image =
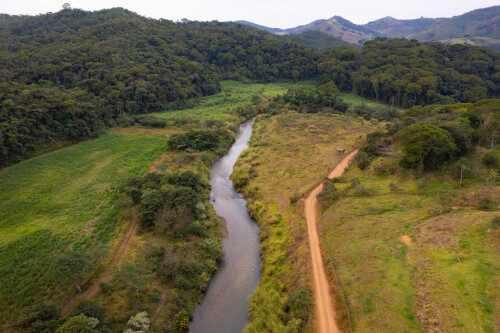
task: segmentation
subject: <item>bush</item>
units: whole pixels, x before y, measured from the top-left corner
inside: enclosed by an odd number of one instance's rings
[[[301,321],[302,326],[306,323],[309,316],[310,310],[312,303],[312,295],[308,290],[304,289],[294,291],[290,292],[290,293],[285,305],[285,310],[289,315],[289,321],[294,318]]]
[[[482,160],[485,165],[489,167],[498,167],[499,163],[499,159],[495,151],[489,151],[483,158],[483,160]]]
[[[371,159],[369,155],[365,152],[363,151],[359,151],[356,155],[354,159],[354,162],[359,169],[363,170],[367,168],[371,163]]]
[[[373,194],[371,190],[366,187],[366,186],[362,184],[359,184],[355,186],[354,189],[355,196],[369,196]]]
[[[160,128],[164,128],[167,126],[167,122],[165,119],[161,119],[153,116],[139,116],[135,118],[135,121],[142,126]]]
[[[59,320],[59,312],[54,305],[39,304],[34,306],[21,316],[20,320],[15,326],[20,332],[33,333],[51,333],[55,331],[59,325],[58,318]]]
[[[480,199],[479,205],[479,209],[484,210],[496,210],[498,206],[498,201],[493,198],[489,197],[481,200]]]
[[[289,201],[291,205],[295,204],[300,198],[300,195],[298,193],[294,193],[293,195],[289,197]]]
[[[98,303],[93,301],[83,300],[71,313],[68,317],[73,317],[77,316],[81,314],[85,315],[87,317],[92,317],[97,319],[101,322],[104,318],[104,310]]]
[[[233,136],[225,130],[220,129],[218,130],[202,130],[192,131],[182,134],[175,134],[170,137],[168,144],[169,149],[176,151],[200,151],[209,150],[218,153],[222,153],[229,145],[233,140]]]
[[[142,227],[146,228],[153,227],[154,223],[155,216],[158,211],[163,205],[164,200],[163,196],[161,192],[157,190],[147,190],[143,195],[139,209],[140,221]]]
[[[56,333],[96,333],[95,327],[98,325],[99,321],[98,319],[90,317],[81,314],[77,316],[72,317],[56,330]]]
[[[340,194],[334,184],[334,180],[326,179],[323,183],[323,187],[322,192],[318,194],[318,200],[320,203],[323,209],[327,208],[337,200],[340,196]]]

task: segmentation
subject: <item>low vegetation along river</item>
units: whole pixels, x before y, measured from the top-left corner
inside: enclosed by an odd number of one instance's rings
[[[195,333],[199,332],[208,333],[242,332],[248,321],[247,305],[248,297],[256,287],[259,281],[261,261],[260,257],[258,227],[255,221],[249,216],[244,198],[235,191],[230,177],[234,166],[241,152],[246,149],[252,132],[253,120],[249,120],[240,126],[236,140],[228,152],[212,166],[210,178],[211,187],[211,202],[217,214],[226,221],[227,229],[227,236],[222,239],[225,256],[218,270],[212,279],[201,303],[196,307],[193,320],[190,326],[190,332]]]

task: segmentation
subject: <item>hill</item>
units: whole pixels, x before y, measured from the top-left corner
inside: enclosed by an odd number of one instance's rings
[[[329,19],[320,19],[307,24],[287,29],[270,28],[245,21],[240,22],[274,34],[297,34],[307,31],[319,31],[350,43],[361,45],[366,41],[379,37],[415,39],[421,41],[439,41],[449,44],[465,44],[490,47],[495,51],[500,51],[500,5],[487,8],[479,9],[451,18],[423,18],[405,20],[397,19],[389,16],[361,25],[357,25],[339,16],[334,16]]]
[[[280,35],[292,34],[301,34],[307,31],[318,31],[336,38],[339,38],[346,42],[351,44],[362,45],[365,41],[373,39],[377,36],[381,36],[380,34],[363,26],[355,24],[339,16],[335,16],[329,19],[320,19],[304,25],[286,29],[279,29],[262,26],[251,22],[243,21],[236,21],[239,23],[246,24],[261,30]],[[313,37],[308,34],[301,38],[306,41],[306,37]]]
[[[121,121],[121,116],[160,111],[182,105],[186,100],[215,94],[220,91],[220,79],[249,79],[262,81],[308,79],[314,75],[315,55],[312,50],[298,44],[287,43],[268,33],[234,23],[206,22],[187,22],[175,23],[170,21],[149,19],[120,8],[91,12],[74,9],[36,16],[9,17],[0,27],[0,86],[0,121],[3,125],[0,132],[0,166],[12,164],[28,157],[38,150],[59,140],[75,142],[97,135],[100,131]]]
[[[273,34],[280,34],[284,32],[284,30],[279,28],[271,28],[261,25],[247,21],[243,20],[237,20],[239,21],[235,21],[235,23],[243,24],[244,25],[248,25],[260,30],[263,30]]]
[[[475,44],[474,39],[478,37],[491,39],[484,40],[483,45],[494,45],[499,43],[500,37],[500,6],[493,6],[487,8],[479,9],[457,16],[433,26],[423,31],[408,35],[407,38],[413,38],[422,41],[438,41],[445,40],[449,42],[458,42]],[[465,38],[469,41],[452,40],[458,38]],[[496,48],[498,51],[498,44]]]
[[[312,22],[308,24],[295,27],[296,28],[285,29],[285,32],[292,34],[297,34],[309,30],[318,30],[334,37],[338,37],[347,42],[350,43],[361,45],[366,41],[374,38],[379,35],[378,33],[362,26],[353,23],[339,16],[333,16],[332,18],[319,20]]]
[[[323,50],[332,47],[344,46],[348,46],[360,49],[359,45],[346,42],[340,38],[331,36],[324,33],[320,31],[312,30],[308,30],[298,34],[289,34],[281,35],[280,38],[287,41],[291,41],[293,40],[297,41],[303,45],[310,47],[315,50]]]
[[[386,36],[392,38],[401,38],[409,35],[413,33],[417,33],[436,25],[441,22],[447,20],[443,18],[423,18],[408,20],[402,20],[393,18],[388,16],[368,23],[363,25],[366,28],[378,32],[382,36]]]

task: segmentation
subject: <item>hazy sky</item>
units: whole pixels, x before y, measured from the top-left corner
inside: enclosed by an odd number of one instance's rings
[[[407,19],[422,17],[449,17],[462,14],[474,9],[487,7],[500,4],[498,0],[419,0],[415,1],[393,0],[209,0],[86,0],[68,0],[72,7],[88,10],[95,10],[114,7],[123,7],[148,17],[178,20],[185,18],[192,20],[208,21],[213,20],[226,21],[245,20],[272,27],[287,28],[308,23],[314,20],[339,15],[357,24],[362,24],[386,16],[392,16],[396,18]],[[0,13],[17,14],[36,14],[50,12],[55,12],[61,9],[64,0],[0,0]]]

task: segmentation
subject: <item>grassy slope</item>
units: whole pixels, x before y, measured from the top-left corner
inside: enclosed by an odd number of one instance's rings
[[[426,331],[459,332],[497,332],[500,309],[500,282],[499,231],[492,228],[491,221],[496,212],[487,212],[468,207],[477,205],[478,193],[488,193],[498,199],[500,195],[500,187],[490,187],[473,180],[467,182],[465,187],[460,189],[455,179],[441,174],[429,174],[418,180],[407,170],[400,168],[395,159],[380,159],[375,161],[365,173],[352,166],[346,177],[358,177],[371,194],[362,196],[351,190],[325,212],[322,218],[323,238],[328,259],[338,274],[349,310],[353,332],[413,332]],[[410,236],[411,244],[403,242],[403,235]],[[345,189],[346,185],[341,184],[338,188]]]
[[[91,250],[96,244],[108,242],[113,236],[117,226],[117,212],[113,205],[116,198],[114,188],[129,177],[142,174],[153,160],[165,149],[166,140],[157,138],[105,135],[97,139],[84,142],[13,166],[0,172],[0,317],[8,320],[16,316],[24,307],[45,299],[53,299],[57,304],[65,298],[58,293],[61,286],[55,286],[46,273],[52,262],[54,255],[67,248]]]
[[[247,328],[247,332],[280,331],[285,330],[282,318],[287,315],[284,310],[288,295],[292,291],[304,288],[311,291],[309,255],[307,244],[307,231],[300,203],[290,205],[289,198],[294,195],[301,197],[314,185],[321,181],[343,156],[335,152],[335,147],[340,146],[350,150],[361,144],[366,133],[374,131],[376,127],[369,122],[362,122],[358,119],[341,116],[324,116],[317,114],[299,114],[294,111],[276,116],[259,116],[256,121],[249,149],[244,152],[237,164],[233,176],[234,183],[244,194],[248,201],[249,210],[259,223],[262,241],[261,247],[263,264],[261,281],[258,288],[252,297],[249,305],[251,322]],[[314,324],[310,321],[307,327],[311,331]],[[294,323],[288,323],[287,329],[294,327]]]

